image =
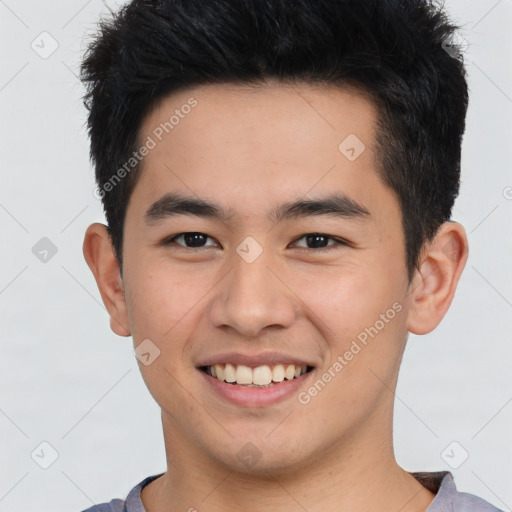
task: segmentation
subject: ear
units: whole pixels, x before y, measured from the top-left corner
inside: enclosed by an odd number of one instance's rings
[[[86,261],[94,276],[104,304],[110,316],[110,326],[113,332],[121,336],[130,336],[131,332],[129,324],[125,299],[124,286],[120,273],[119,267],[106,225],[95,223],[88,227],[85,234],[83,245],[83,253]]]
[[[433,241],[425,245],[421,254],[419,271],[416,271],[409,292],[411,296],[410,306],[407,319],[407,329],[414,334],[427,334],[437,327],[449,308],[455,293],[458,282],[466,263],[468,256],[468,242],[464,227],[456,222],[448,221],[441,225]]]

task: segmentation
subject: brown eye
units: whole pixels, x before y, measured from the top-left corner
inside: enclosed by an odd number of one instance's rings
[[[348,243],[341,239],[324,234],[320,233],[310,233],[312,234],[307,234],[295,240],[295,244],[296,243],[301,240],[305,239],[305,245],[299,245],[299,247],[312,250],[316,252],[323,251],[327,251],[344,245],[348,245]],[[329,245],[329,241],[334,242]]]
[[[195,232],[187,232],[178,234],[166,239],[163,243],[164,245],[168,245],[172,243],[176,243],[185,247],[186,248],[196,248],[209,247],[215,244],[204,245],[206,241],[212,238],[207,235],[203,233]]]

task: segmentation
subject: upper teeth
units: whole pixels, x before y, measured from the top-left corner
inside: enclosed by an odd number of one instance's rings
[[[281,382],[285,379],[290,380],[307,372],[307,366],[297,366],[293,364],[272,366],[264,365],[252,368],[248,366],[227,363],[225,364],[217,364],[207,367],[207,373],[219,380],[242,385],[268,385],[272,382]]]

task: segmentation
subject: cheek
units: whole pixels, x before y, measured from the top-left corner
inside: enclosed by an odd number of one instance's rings
[[[206,269],[200,270],[194,266],[188,266],[171,265],[159,258],[151,259],[145,259],[143,264],[138,265],[135,257],[132,261],[134,267],[137,266],[137,272],[129,274],[131,279],[127,285],[127,305],[132,323],[132,334],[137,341],[147,338],[159,340],[163,343],[169,338],[175,338],[178,331],[183,329],[194,316],[195,311],[201,308],[202,300],[206,300],[208,296],[207,292],[213,288],[215,283],[212,273]]]
[[[326,272],[302,276],[299,296],[305,305],[304,312],[320,330],[330,347],[331,361],[351,350],[358,354],[349,357],[369,363],[374,361],[377,366],[395,360],[402,347],[406,328],[406,308],[404,293],[406,281],[405,270],[380,260],[378,265],[333,267]],[[352,343],[358,341],[361,351]],[[366,349],[371,345],[375,346],[370,350]]]
[[[328,338],[342,339],[351,334],[357,326],[364,326],[379,310],[383,295],[382,286],[374,277],[371,269],[360,262],[349,263],[345,261],[343,264],[325,268],[319,271],[305,269],[295,284],[298,291],[298,295],[305,305],[304,312],[311,312],[313,322],[315,316],[321,319],[325,329],[323,333]]]
[[[340,414],[343,415],[345,423],[357,426],[362,420],[376,410],[381,400],[389,400],[387,396],[398,371],[398,363],[404,347],[407,333],[405,328],[406,306],[397,297],[396,290],[389,281],[359,277],[350,279],[333,279],[324,288],[324,294],[315,307],[326,320],[327,327],[323,333],[329,345],[330,359],[305,394],[302,398],[312,402],[306,407],[312,407],[313,416],[323,417],[325,428],[334,430],[339,429]]]

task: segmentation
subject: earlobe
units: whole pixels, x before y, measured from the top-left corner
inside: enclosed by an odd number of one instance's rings
[[[453,299],[459,279],[465,266],[468,255],[468,246],[467,237],[463,226],[455,222],[449,221],[441,225],[433,241],[425,246],[422,254],[420,268],[416,273],[410,288],[410,306],[407,321],[407,329],[414,334],[427,334],[437,327],[446,313]]]
[[[128,319],[123,282],[120,275],[119,266],[110,239],[106,226],[99,223],[94,223],[87,228],[85,235],[83,245],[83,253],[86,261],[94,276],[104,304],[110,316],[110,326],[113,332],[121,336],[130,336],[131,334]]]

